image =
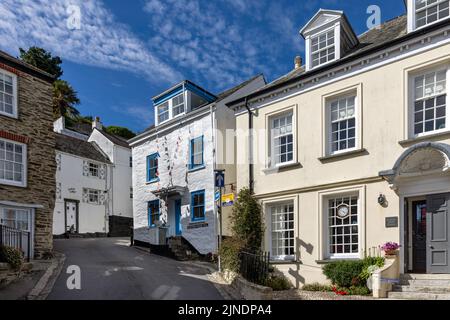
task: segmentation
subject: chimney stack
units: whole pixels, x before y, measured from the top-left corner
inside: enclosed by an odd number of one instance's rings
[[[100,117],[96,116],[92,124],[92,128],[94,129],[95,128],[99,130],[102,130],[103,126],[100,120]]]
[[[302,67],[302,58],[300,56],[296,56],[295,59],[295,69],[298,69]]]

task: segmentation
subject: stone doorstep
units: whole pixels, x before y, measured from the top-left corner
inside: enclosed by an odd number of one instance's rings
[[[391,299],[408,300],[450,300],[450,294],[429,293],[417,292],[389,292],[387,296]]]
[[[437,293],[435,294],[442,293],[449,293],[450,295],[450,287],[427,286],[412,285],[397,285],[393,287],[393,291],[391,292],[412,292],[433,293]]]

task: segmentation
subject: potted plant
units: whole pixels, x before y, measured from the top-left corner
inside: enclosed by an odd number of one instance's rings
[[[398,254],[398,250],[401,246],[398,243],[394,242],[386,242],[381,248],[385,253],[385,255],[389,256],[396,255]]]

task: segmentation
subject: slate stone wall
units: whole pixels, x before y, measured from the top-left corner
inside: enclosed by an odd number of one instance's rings
[[[35,210],[35,240],[34,245],[36,258],[42,258],[47,252],[51,252],[53,248],[52,233],[52,226],[56,184],[55,179],[56,164],[55,159],[55,136],[53,132],[52,87],[51,83],[17,70],[18,96],[18,119],[0,115],[0,131],[3,136],[14,135],[17,141],[21,140],[27,144],[27,187],[17,187],[0,184],[0,201],[9,201],[27,205],[36,204],[43,207]]]

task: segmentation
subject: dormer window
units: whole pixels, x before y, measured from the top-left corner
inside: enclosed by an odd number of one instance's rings
[[[419,28],[429,24],[445,18],[449,16],[449,0],[416,0],[416,28]]]
[[[324,64],[335,59],[335,48],[334,27],[332,30],[321,34],[312,38],[311,41],[312,66],[313,68],[322,64]]]
[[[169,102],[166,102],[161,105],[157,107],[158,113],[158,122],[161,123],[168,120],[169,118]]]
[[[408,33],[435,23],[450,17],[449,4],[450,0],[408,0],[407,4],[408,8]]]
[[[217,97],[198,86],[187,80],[176,85],[157,96],[152,99],[155,107],[155,125],[157,126],[184,115],[196,109],[209,104],[215,101]]]
[[[172,106],[173,112],[173,117],[174,117],[181,114],[185,112],[184,94],[181,94],[173,98],[172,102],[173,108]]]
[[[328,64],[341,58],[350,50],[358,44],[358,39],[347,19],[342,11],[328,10],[320,9],[318,13],[312,18],[300,32],[306,41],[306,71]]]

